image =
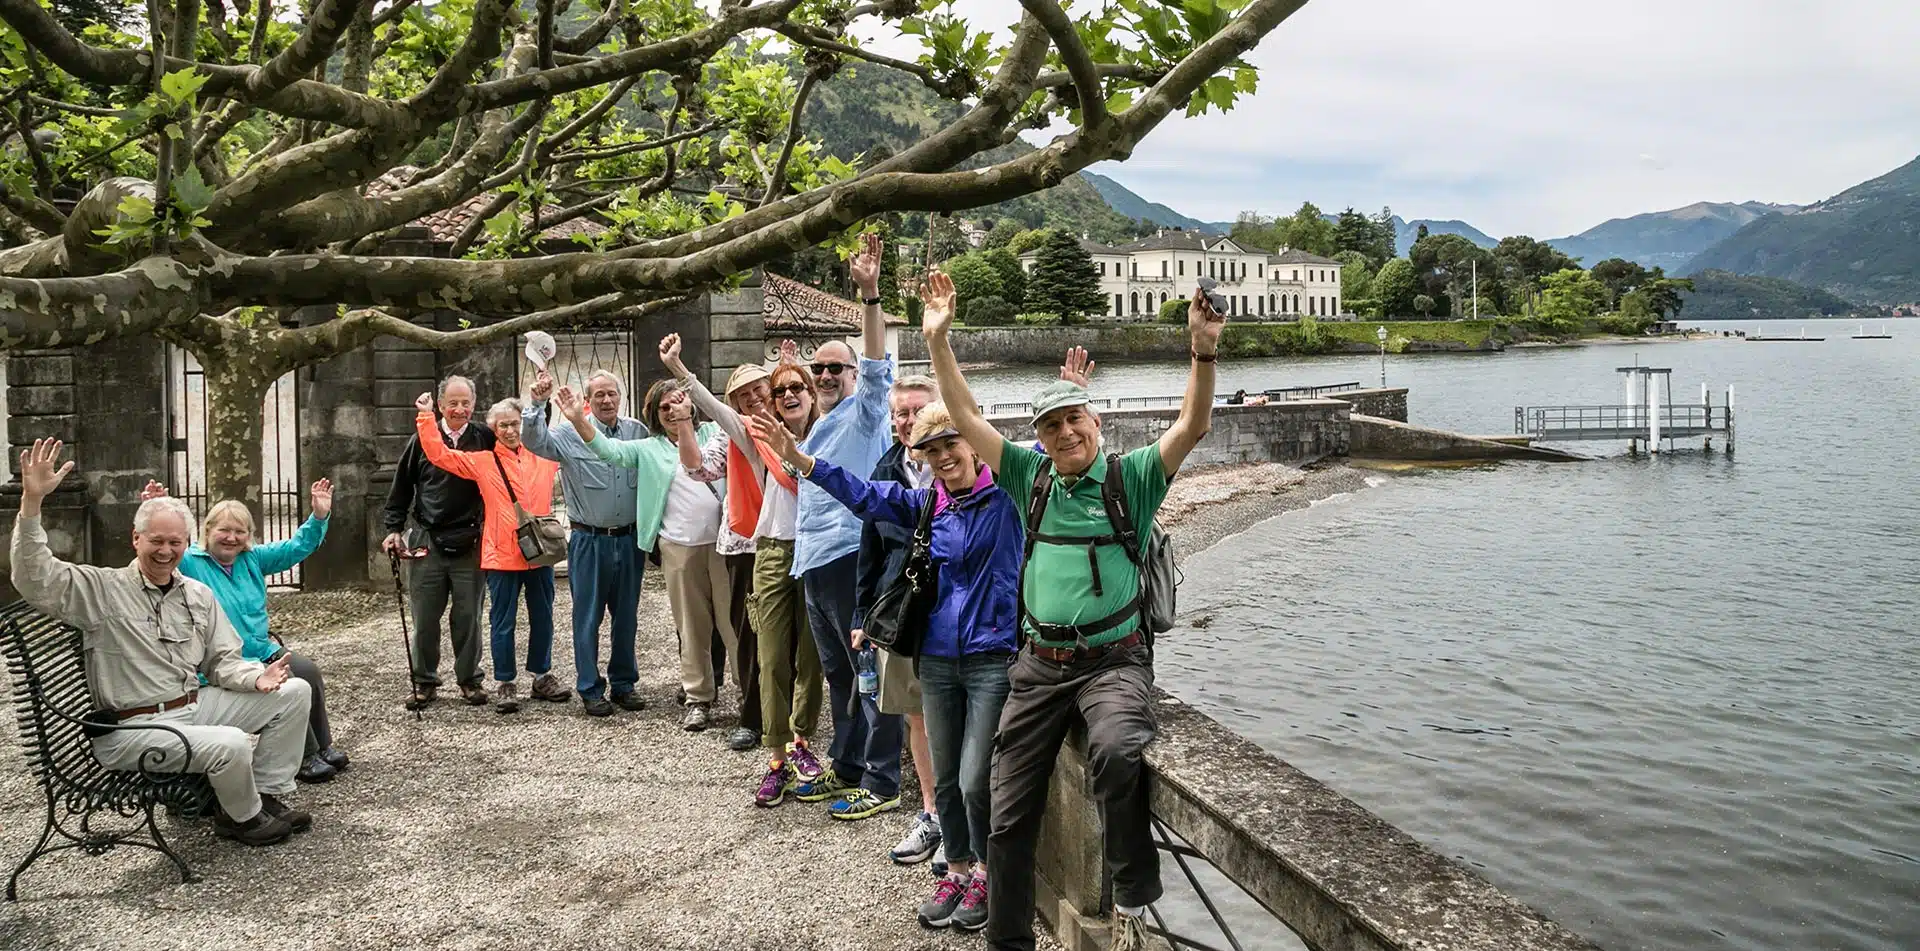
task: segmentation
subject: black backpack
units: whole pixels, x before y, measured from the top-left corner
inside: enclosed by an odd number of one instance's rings
[[[1151,523],[1144,544],[1126,507],[1120,454],[1111,452],[1107,457],[1107,473],[1101,487],[1102,502],[1113,532],[1097,536],[1054,536],[1039,532],[1053,482],[1053,467],[1043,459],[1032,486],[1028,508],[1019,600],[1021,636],[1029,623],[1050,641],[1080,641],[1118,626],[1138,612],[1142,619],[1141,630],[1150,648],[1154,634],[1170,630],[1174,623],[1179,578],[1170,539],[1157,522]],[[1024,570],[1037,543],[1086,546],[1095,595],[1103,592],[1095,551],[1100,544],[1120,544],[1140,576],[1137,597],[1112,615],[1084,625],[1049,625],[1030,619],[1024,603]]]

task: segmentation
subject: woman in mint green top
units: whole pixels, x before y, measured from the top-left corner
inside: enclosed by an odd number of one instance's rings
[[[278,645],[269,637],[266,578],[292,568],[315,551],[325,538],[332,501],[332,485],[327,478],[312,484],[310,495],[312,514],[289,540],[255,545],[253,541],[253,518],[244,504],[233,500],[219,502],[210,509],[202,525],[200,544],[190,548],[178,566],[181,573],[210,587],[242,643],[244,658],[266,664],[286,653],[294,675],[308,682],[312,691],[307,756],[295,778],[309,783],[329,780],[349,762],[347,756],[334,748],[325,706],[324,684],[318,666],[310,659]],[[150,485],[142,499],[165,493],[164,487]]]

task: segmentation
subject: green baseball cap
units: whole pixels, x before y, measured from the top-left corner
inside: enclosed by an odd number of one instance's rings
[[[1033,424],[1037,425],[1044,416],[1054,411],[1071,407],[1088,405],[1091,401],[1088,391],[1082,386],[1067,380],[1059,380],[1050,384],[1035,395],[1031,402]]]

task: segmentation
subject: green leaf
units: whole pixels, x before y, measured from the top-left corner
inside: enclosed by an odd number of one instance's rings
[[[1123,112],[1132,105],[1132,94],[1123,91],[1115,93],[1108,98],[1106,105],[1109,112],[1114,113]]]
[[[160,86],[162,93],[177,106],[184,105],[192,100],[200,89],[208,82],[209,77],[198,74],[194,69],[189,68],[163,75]]]
[[[180,206],[189,212],[196,213],[210,206],[215,191],[204,180],[197,165],[188,165],[185,171],[173,178],[173,196]]]

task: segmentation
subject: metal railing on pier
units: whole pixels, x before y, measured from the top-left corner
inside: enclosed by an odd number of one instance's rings
[[[1626,405],[1515,407],[1515,433],[1546,441],[1615,440],[1641,440],[1649,438],[1650,426],[1655,417],[1646,406]],[[1733,431],[1732,409],[1726,405],[1666,404],[1657,407],[1658,433],[1661,438],[1700,437]]]

